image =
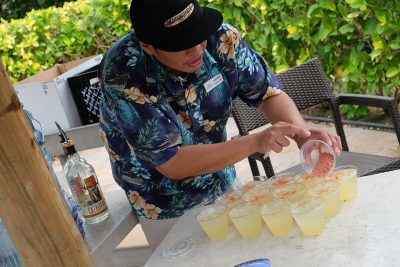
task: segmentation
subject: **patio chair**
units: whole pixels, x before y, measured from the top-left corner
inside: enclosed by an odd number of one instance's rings
[[[293,100],[300,111],[323,102],[329,103],[330,108],[337,134],[340,136],[343,148],[341,156],[337,157],[337,166],[349,165],[353,165],[357,167],[361,176],[381,171],[387,171],[400,168],[400,158],[395,158],[359,153],[349,152],[349,148],[347,143],[342,121],[339,110],[340,104],[350,104],[363,105],[382,108],[388,111],[391,116],[397,138],[400,144],[400,117],[395,99],[391,97],[376,96],[368,95],[344,94],[334,95],[323,70],[318,57],[311,60],[277,75],[278,79],[283,86],[284,90]],[[268,122],[264,115],[256,109],[248,106],[238,98],[233,105],[233,117],[239,130],[239,135],[248,135],[250,131],[268,124]],[[257,161],[260,161],[268,177],[272,177],[275,173],[269,157],[264,159],[262,154],[256,153],[248,157],[249,162],[253,176],[260,176]],[[301,166],[297,165],[285,171],[296,173],[302,172]]]

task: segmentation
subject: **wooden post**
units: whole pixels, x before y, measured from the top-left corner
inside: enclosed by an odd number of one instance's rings
[[[7,75],[4,65],[0,58],[0,215],[22,260],[23,264],[28,267],[35,266],[68,266],[94,266],[89,253],[76,225],[62,196],[58,190],[52,175],[48,168],[46,161],[26,119],[20,103],[12,84]]]

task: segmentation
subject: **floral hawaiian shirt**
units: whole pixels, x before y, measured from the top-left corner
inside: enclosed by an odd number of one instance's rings
[[[226,141],[226,123],[230,115],[233,101],[238,96],[249,105],[258,107],[263,98],[280,93],[279,82],[263,60],[252,50],[244,42],[236,29],[224,23],[217,32],[209,38],[203,57],[203,64],[197,72],[189,74],[187,78],[183,79],[169,72],[151,56],[143,52],[133,30],[124,36],[108,50],[102,61],[99,74],[103,87],[103,100],[101,104],[100,127],[100,136],[109,154],[114,178],[125,191],[134,210],[138,216],[153,219],[165,219],[180,216],[187,210],[198,205],[211,202],[228,190],[235,178],[235,170],[233,166],[209,174],[178,180],[172,180],[158,172],[156,168],[172,158],[182,146],[217,143]]]

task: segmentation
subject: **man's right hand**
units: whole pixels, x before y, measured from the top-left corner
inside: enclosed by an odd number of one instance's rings
[[[306,138],[311,135],[310,131],[304,128],[291,124],[284,122],[277,122],[267,129],[260,132],[254,134],[256,139],[256,146],[257,146],[256,150],[260,153],[264,154],[272,150],[277,153],[281,152],[284,147],[289,146],[290,142],[289,138],[293,139],[296,135],[297,138]]]

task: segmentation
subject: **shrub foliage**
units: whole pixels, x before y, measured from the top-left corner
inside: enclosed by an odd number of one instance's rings
[[[360,93],[394,96],[399,98],[400,78],[400,0],[347,0],[343,1],[329,0],[199,0],[201,4],[216,8],[223,13],[225,21],[237,27],[242,33],[244,38],[251,46],[265,57],[274,71],[279,72],[318,56],[321,60],[325,70],[337,92]],[[10,75],[15,82],[52,66],[57,62],[64,62],[91,55],[102,53],[119,37],[130,29],[129,10],[130,0],[78,0],[72,3],[65,3],[62,8],[51,7],[46,9],[29,12],[25,18],[8,22],[1,19],[0,30],[0,53]],[[348,110],[350,115],[365,112],[361,107],[353,107]]]

